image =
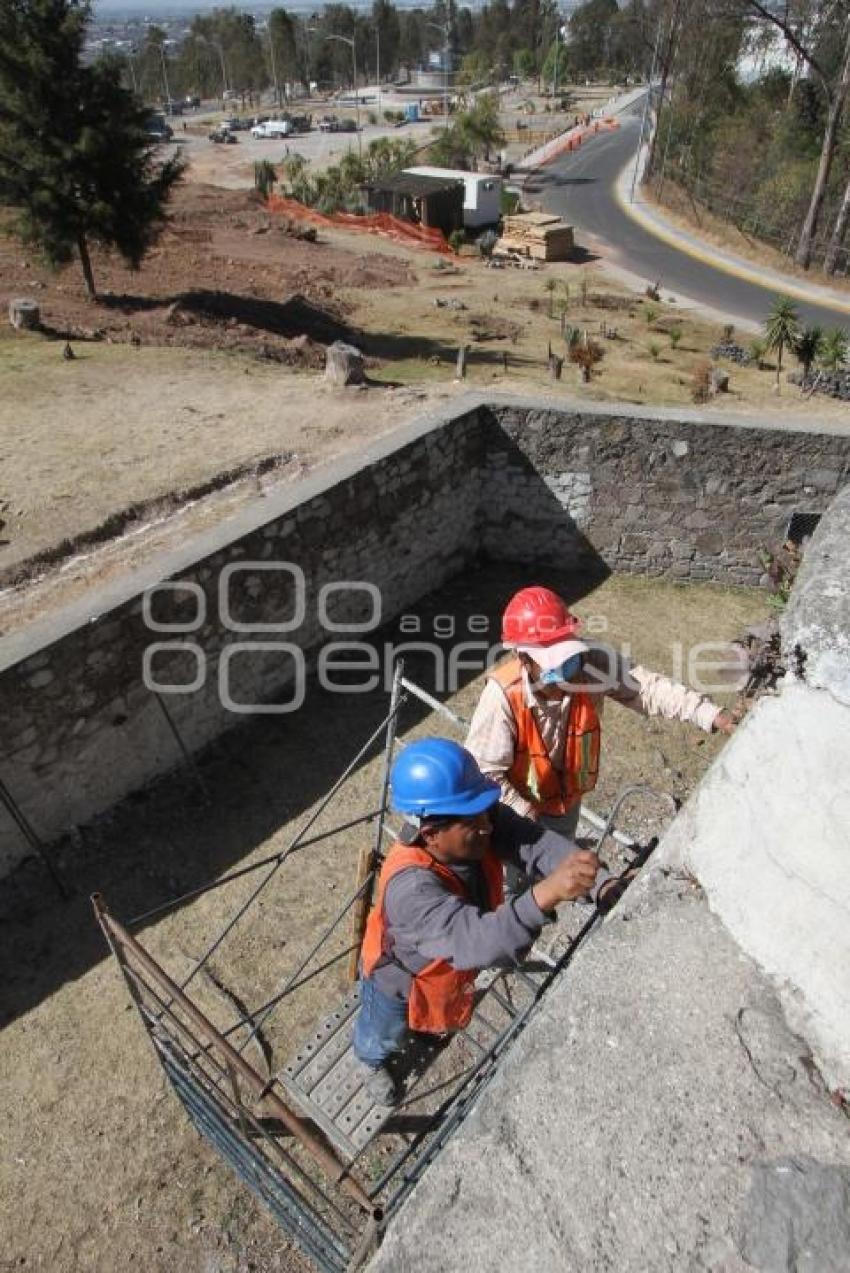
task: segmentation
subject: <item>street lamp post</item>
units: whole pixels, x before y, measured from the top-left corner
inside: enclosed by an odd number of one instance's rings
[[[381,119],[381,108],[382,104],[381,97],[380,57],[380,28],[376,25],[376,69],[378,108],[378,118]]]
[[[357,76],[356,47],[354,39],[340,35],[329,34],[324,37],[327,40],[333,40],[347,44],[351,48],[352,54],[357,133],[358,139],[358,156],[362,159],[362,142],[360,124],[360,117],[359,96],[357,84]]]
[[[443,96],[444,118],[444,129],[447,130],[449,125],[448,120],[448,67],[449,45],[450,23],[440,24],[430,21],[426,24],[441,32],[444,36],[443,63]]]

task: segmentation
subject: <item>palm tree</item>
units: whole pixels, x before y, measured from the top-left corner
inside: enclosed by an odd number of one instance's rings
[[[775,392],[780,393],[780,381],[783,351],[787,347],[793,348],[799,329],[799,312],[792,299],[784,295],[778,295],[764,323],[765,345],[766,352],[777,352]]]
[[[821,366],[826,370],[832,372],[836,371],[847,362],[848,354],[848,337],[843,329],[831,329],[824,333],[819,353]]]
[[[813,325],[802,328],[793,341],[793,352],[803,368],[803,383],[807,380],[810,374],[812,365],[822,352],[823,340],[823,332],[821,326]]]

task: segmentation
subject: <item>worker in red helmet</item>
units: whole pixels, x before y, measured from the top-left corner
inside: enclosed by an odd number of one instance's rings
[[[510,601],[503,615],[502,642],[512,653],[489,676],[473,716],[466,744],[484,774],[500,783],[503,802],[522,815],[536,818],[561,834],[572,838],[578,822],[582,797],[596,786],[599,767],[602,711],[606,697],[641,714],[690,722],[705,731],[731,733],[735,723],[733,716],[706,697],[669,678],[629,662],[605,646],[590,646],[579,637],[580,622],[558,595],[544,586],[522,588]]]

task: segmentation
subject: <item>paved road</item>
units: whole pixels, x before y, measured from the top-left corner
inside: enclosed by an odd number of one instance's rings
[[[640,128],[640,106],[620,116],[621,126],[616,132],[602,133],[588,141],[576,152],[565,154],[531,177],[525,189],[540,198],[545,209],[562,216],[581,229],[580,241],[591,251],[600,251],[610,262],[649,281],[661,279],[664,295],[672,294],[750,322],[761,323],[778,291],[774,286],[763,287],[711,266],[658,239],[627,215],[616,199],[615,186],[620,172],[636,151]],[[850,327],[847,312],[801,300],[797,302],[804,320],[828,327]]]

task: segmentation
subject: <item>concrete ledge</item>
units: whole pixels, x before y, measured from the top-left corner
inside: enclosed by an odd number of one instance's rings
[[[781,625],[783,647],[796,673],[809,687],[828,690],[840,703],[850,706],[850,486],[833,500],[807,550]]]
[[[803,1156],[830,1167],[850,1163],[846,1118],[827,1100],[803,1042],[788,1030],[771,986],[710,912],[697,886],[654,869],[599,931],[545,1001],[474,1114],[428,1172],[394,1222],[371,1268],[372,1273],[424,1273],[610,1269],[624,1272],[749,1269],[740,1247],[754,1243],[748,1196],[757,1171],[782,1156]],[[847,1268],[842,1249],[818,1270]],[[789,1262],[775,1268],[803,1268],[791,1262],[796,1234],[788,1224]]]
[[[846,488],[830,506],[813,538],[782,622],[783,646],[788,673],[778,695],[762,699],[729,742],[667,834],[659,852],[668,865],[685,865],[705,887],[709,903],[747,953],[778,981],[787,1011],[809,1042],[832,1085],[850,1090],[850,790],[845,776],[850,743],[850,489]]]

